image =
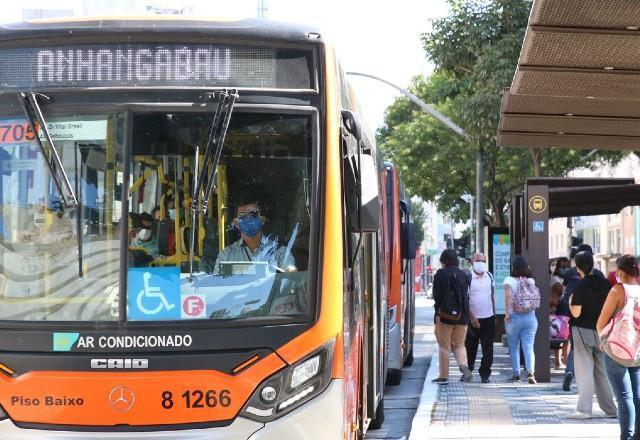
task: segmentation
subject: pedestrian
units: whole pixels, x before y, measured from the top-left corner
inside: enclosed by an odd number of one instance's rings
[[[560,257],[554,260],[553,271],[550,275],[549,290],[550,288],[549,300],[550,320],[551,324],[550,335],[561,333],[561,329],[566,332],[570,315],[569,306],[568,301],[562,302],[563,292],[563,276],[566,270],[570,268],[570,260],[565,257]],[[555,369],[566,368],[569,345],[569,338],[560,340],[556,338],[550,341],[550,348],[554,351],[555,365]],[[559,327],[563,328],[554,328],[554,326]]]
[[[493,276],[488,270],[485,256],[478,252],[471,257],[472,270],[466,273],[469,287],[469,306],[471,318],[465,342],[469,369],[473,372],[479,343],[482,349],[482,357],[479,372],[482,383],[489,383],[490,379],[493,360],[493,346],[495,334],[495,314],[494,291],[494,281]]]
[[[566,304],[568,309],[569,299],[575,287],[581,279],[575,266],[566,271],[563,278],[563,284],[564,290],[561,302],[562,308]],[[575,375],[574,366],[574,352],[573,345],[571,345],[568,355],[562,387],[563,391],[570,391],[572,381]],[[593,251],[590,245],[586,244],[582,244],[578,246],[576,254],[580,252],[590,252],[593,256]],[[593,270],[595,276],[605,278],[604,274],[597,269]],[[570,334],[572,334],[573,329],[574,319],[571,317],[570,324]]]
[[[509,380],[515,383],[520,382],[520,347],[522,347],[528,384],[536,384],[534,367],[535,363],[534,342],[538,324],[534,311],[540,306],[540,294],[531,275],[531,271],[525,258],[521,256],[515,256],[512,265],[511,276],[504,279],[505,303],[505,328],[507,335],[510,359],[512,366],[512,375]]]
[[[467,280],[463,271],[458,268],[458,257],[455,249],[446,249],[441,253],[440,260],[442,268],[437,271],[433,280],[433,293],[435,312],[435,334],[439,349],[439,377],[431,381],[440,385],[448,385],[449,369],[449,355],[452,350],[458,366],[463,375],[461,380],[469,382],[472,378],[472,373],[468,366],[465,344],[465,338],[468,324],[470,320],[469,309]]]
[[[609,355],[605,355],[604,364],[606,372],[618,405],[618,419],[621,431],[620,440],[637,439],[640,435],[640,367],[625,367],[613,359]],[[622,310],[628,301],[633,301],[636,309],[640,296],[640,287],[637,282],[638,272],[638,259],[630,255],[625,255],[616,260],[617,275],[621,283],[614,286],[609,293],[597,322],[597,330],[600,335],[617,312]]]
[[[596,324],[610,289],[609,283],[605,278],[594,275],[594,259],[591,253],[583,251],[575,255],[575,264],[581,280],[575,287],[570,300],[571,312],[574,318],[573,330],[574,364],[576,381],[578,388],[578,394],[577,411],[568,417],[574,419],[586,419],[591,418],[594,391],[599,405],[606,417],[616,417],[617,410],[615,405],[611,388],[606,376],[604,364],[604,354],[600,347],[598,335],[596,331]]]

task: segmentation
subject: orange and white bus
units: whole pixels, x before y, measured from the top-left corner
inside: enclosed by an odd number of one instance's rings
[[[1,440],[102,438],[177,439],[355,439],[382,422],[386,361],[387,297],[382,204],[384,167],[371,137],[358,121],[353,95],[331,48],[315,29],[253,21],[226,22],[154,18],[111,18],[40,21],[0,27],[0,436]]]
[[[403,366],[410,366],[413,362],[413,340],[415,328],[415,294],[413,277],[416,252],[415,231],[410,201],[404,185],[395,166],[389,163],[385,163],[385,226],[387,232],[389,261],[387,266],[388,270],[388,304],[389,312],[388,317],[389,351],[386,380],[389,385],[398,385],[401,381]]]

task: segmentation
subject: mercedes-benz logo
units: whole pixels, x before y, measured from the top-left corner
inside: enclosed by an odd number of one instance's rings
[[[121,412],[125,412],[130,410],[133,406],[135,402],[135,396],[134,392],[130,389],[124,386],[117,386],[110,391],[109,398],[109,402],[113,409]]]

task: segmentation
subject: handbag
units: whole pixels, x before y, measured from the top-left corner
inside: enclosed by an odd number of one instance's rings
[[[549,316],[550,322],[550,337],[551,341],[556,342],[563,342],[568,340],[570,331],[569,327],[569,323],[570,317],[556,314],[552,314]]]

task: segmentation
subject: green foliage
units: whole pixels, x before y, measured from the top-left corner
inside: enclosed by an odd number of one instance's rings
[[[422,202],[418,201],[417,203],[412,200],[411,203],[411,211],[413,214],[413,219],[415,227],[415,231],[417,247],[421,245],[423,241],[425,236],[424,225],[427,219],[427,214]]]
[[[500,113],[501,92],[510,85],[517,63],[531,5],[531,0],[450,0],[451,11],[449,16],[434,21],[431,32],[423,34],[422,41],[428,58],[435,66],[434,72],[428,79],[421,76],[413,79],[410,90],[464,128],[469,138],[463,140],[405,98],[400,98],[386,111],[385,126],[378,131],[378,141],[389,157],[399,168],[409,190],[425,200],[436,202],[440,211],[450,213],[456,220],[467,220],[470,208],[461,196],[475,193],[475,160],[478,147],[484,152],[484,203],[487,223],[504,226],[507,205],[515,193],[522,190],[527,177],[534,175],[533,152],[526,149],[496,148],[496,136]],[[584,159],[587,153],[583,151],[546,149],[539,154],[539,171],[541,176],[563,176],[576,167],[592,167],[603,160],[614,163],[623,156],[618,152],[599,152]]]

